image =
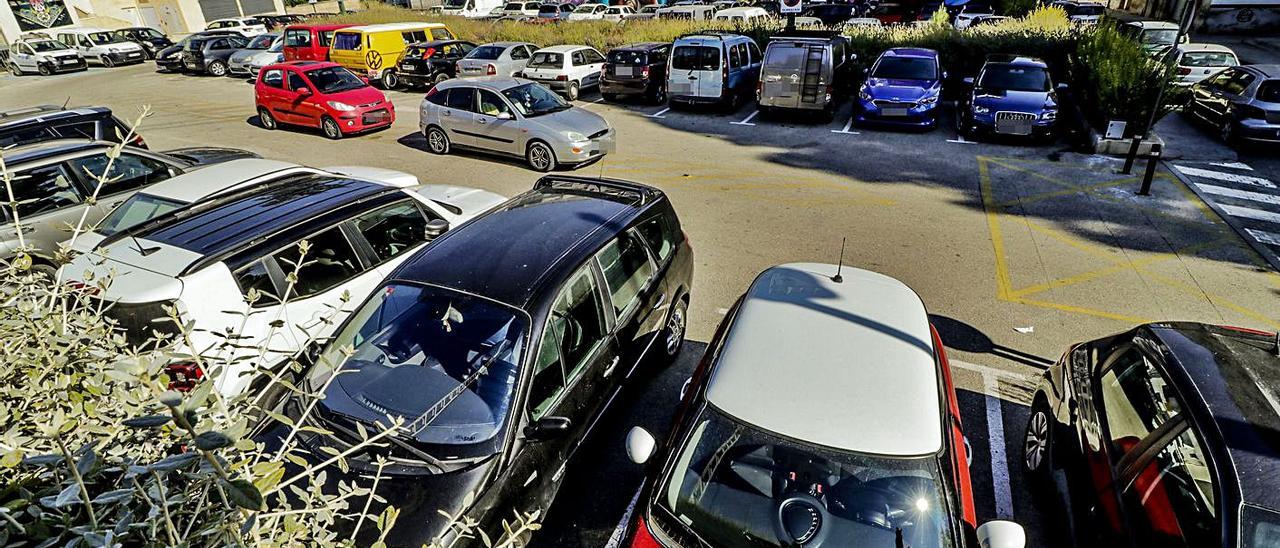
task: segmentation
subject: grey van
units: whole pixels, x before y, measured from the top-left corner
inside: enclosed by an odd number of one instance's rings
[[[669,58],[668,81],[667,90],[671,104],[716,104],[734,110],[756,89],[761,67],[761,53],[754,40],[742,35],[712,31],[681,37],[675,40]]]
[[[766,46],[757,93],[757,100],[762,113],[778,110],[804,110],[830,113],[839,102],[839,94],[848,87],[850,61],[848,38],[830,32],[826,37],[776,37]]]

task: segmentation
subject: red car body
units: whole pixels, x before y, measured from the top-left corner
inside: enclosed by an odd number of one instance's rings
[[[328,61],[328,55],[334,32],[337,30],[353,26],[349,24],[327,24],[323,25],[311,24],[301,24],[287,26],[284,31],[285,44],[283,48],[284,61],[308,60],[313,61]]]
[[[255,104],[261,118],[264,110],[274,121],[262,120],[265,127],[274,129],[273,123],[312,127],[326,129],[323,124],[328,120],[336,122],[341,135],[328,135],[332,138],[391,126],[395,119],[394,107],[382,92],[335,63],[311,61],[295,61],[266,66],[262,69],[255,84]],[[325,81],[317,81],[321,75],[332,75],[334,71],[344,71],[358,82],[332,91],[326,91]]]

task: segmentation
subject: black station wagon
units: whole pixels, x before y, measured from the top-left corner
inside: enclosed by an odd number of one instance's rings
[[[357,431],[377,432],[390,416],[404,419],[403,429],[388,438],[388,445],[352,453],[346,475],[329,469],[330,490],[341,480],[369,485],[379,456],[388,457],[377,492],[402,512],[386,543],[419,546],[438,538],[443,546],[478,544],[477,538],[454,538],[441,511],[475,520],[495,540],[512,513],[547,509],[564,477],[567,463],[597,420],[639,368],[674,360],[682,346],[692,273],[692,253],[671,203],[660,190],[626,181],[556,176],[540,179],[533,189],[440,237],[396,269],[314,357],[305,383],[313,390],[327,387],[313,415],[315,424],[334,435],[299,434],[315,456],[347,449],[359,441]],[[299,402],[284,402],[284,413],[299,417]]]

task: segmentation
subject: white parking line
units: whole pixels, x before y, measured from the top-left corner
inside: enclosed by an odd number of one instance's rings
[[[1187,166],[1175,165],[1176,168],[1182,173],[1189,176],[1201,177],[1236,183],[1268,188],[1276,188],[1276,184],[1268,180],[1263,178],[1209,170]]]
[[[996,375],[985,373],[983,374],[988,434],[988,441],[990,448],[992,478],[996,516],[1000,519],[1013,519],[1013,512],[1009,469],[1005,451],[1006,447],[1001,402],[999,395],[999,379]]]
[[[1246,200],[1271,204],[1276,205],[1280,205],[1280,196],[1243,190],[1200,183],[1196,183],[1196,186],[1206,193]]]
[[[832,133],[845,134],[859,135],[860,133],[856,131],[850,131],[850,130],[855,119],[851,117],[841,130],[831,130]]]
[[[1280,246],[1280,234],[1265,231],[1246,228],[1245,230],[1258,241],[1265,244],[1276,246]]]
[[[759,114],[758,110],[754,111],[744,119],[738,122],[731,122],[731,124],[736,125],[754,126],[756,124],[750,122],[753,118]]]
[[[1242,170],[1253,171],[1252,167],[1246,164],[1239,162],[1211,162],[1210,165],[1232,169],[1238,169]]]
[[[1229,215],[1239,217],[1276,223],[1280,224],[1280,213],[1265,211],[1244,207],[1220,204],[1221,209]]]
[[[974,142],[965,140],[962,135],[957,134],[957,139],[949,139],[946,141],[950,143],[965,144],[977,144]]]
[[[647,117],[656,118],[664,118],[663,114],[664,114],[672,109],[669,106],[653,114],[646,115]]]
[[[627,526],[638,502],[642,488],[637,490],[629,504],[622,518],[614,530],[604,548],[617,548],[623,540]]]

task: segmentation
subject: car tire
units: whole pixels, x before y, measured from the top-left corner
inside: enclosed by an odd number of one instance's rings
[[[658,106],[667,102],[666,88],[665,84],[658,84],[650,95],[650,101]]]
[[[266,107],[259,107],[258,112],[259,121],[263,128],[269,130],[274,130],[278,128],[278,123],[274,117]]]
[[[449,74],[441,73],[436,75],[433,79],[433,86],[440,84],[450,79]]]
[[[677,360],[683,348],[687,326],[687,314],[688,304],[684,298],[679,298],[675,303],[659,336],[659,340],[663,365],[671,365]]]
[[[228,68],[225,62],[216,60],[209,63],[206,70],[210,75],[218,77],[226,76],[228,72]]]
[[[427,143],[428,150],[433,154],[446,155],[450,153],[451,148],[451,144],[448,136],[444,129],[437,126],[429,126],[424,133]]]
[[[47,282],[52,284],[57,278],[57,269],[51,265],[43,263],[33,263],[29,269],[32,274],[39,277],[43,277]]]
[[[566,96],[568,100],[573,101],[577,100],[580,94],[580,85],[577,81],[573,81],[568,84],[566,92]]]
[[[1052,460],[1053,425],[1054,419],[1048,406],[1043,397],[1037,397],[1033,403],[1024,436],[1022,466],[1026,475],[1034,486],[1041,487],[1049,483],[1053,464]]]
[[[531,168],[539,172],[550,172],[556,168],[557,162],[554,152],[549,145],[541,141],[533,141],[528,146],[526,152],[526,161]]]
[[[614,102],[618,101],[619,95],[612,93],[602,93],[601,96],[605,101]]]
[[[21,76],[24,74],[22,70],[19,66],[14,63],[9,63],[7,66],[8,70],[15,76]]]
[[[143,56],[144,60],[153,60],[155,57],[154,53],[150,50],[143,48]]]
[[[1219,129],[1219,134],[1221,141],[1229,146],[1235,146],[1238,139],[1237,138],[1236,132],[1234,124],[1231,120],[1227,120]]]
[[[380,82],[382,87],[387,90],[391,90],[397,88],[400,83],[399,77],[394,71],[388,70],[383,75]]]
[[[342,140],[343,134],[339,125],[334,119],[328,116],[323,116],[321,123],[321,127],[322,131],[326,137],[332,140]]]
[[[99,58],[101,63],[104,67],[109,68],[114,67],[115,63],[109,57],[103,56]]]
[[[49,76],[54,74],[53,70],[47,65],[38,65],[37,69],[39,74],[42,76]]]

